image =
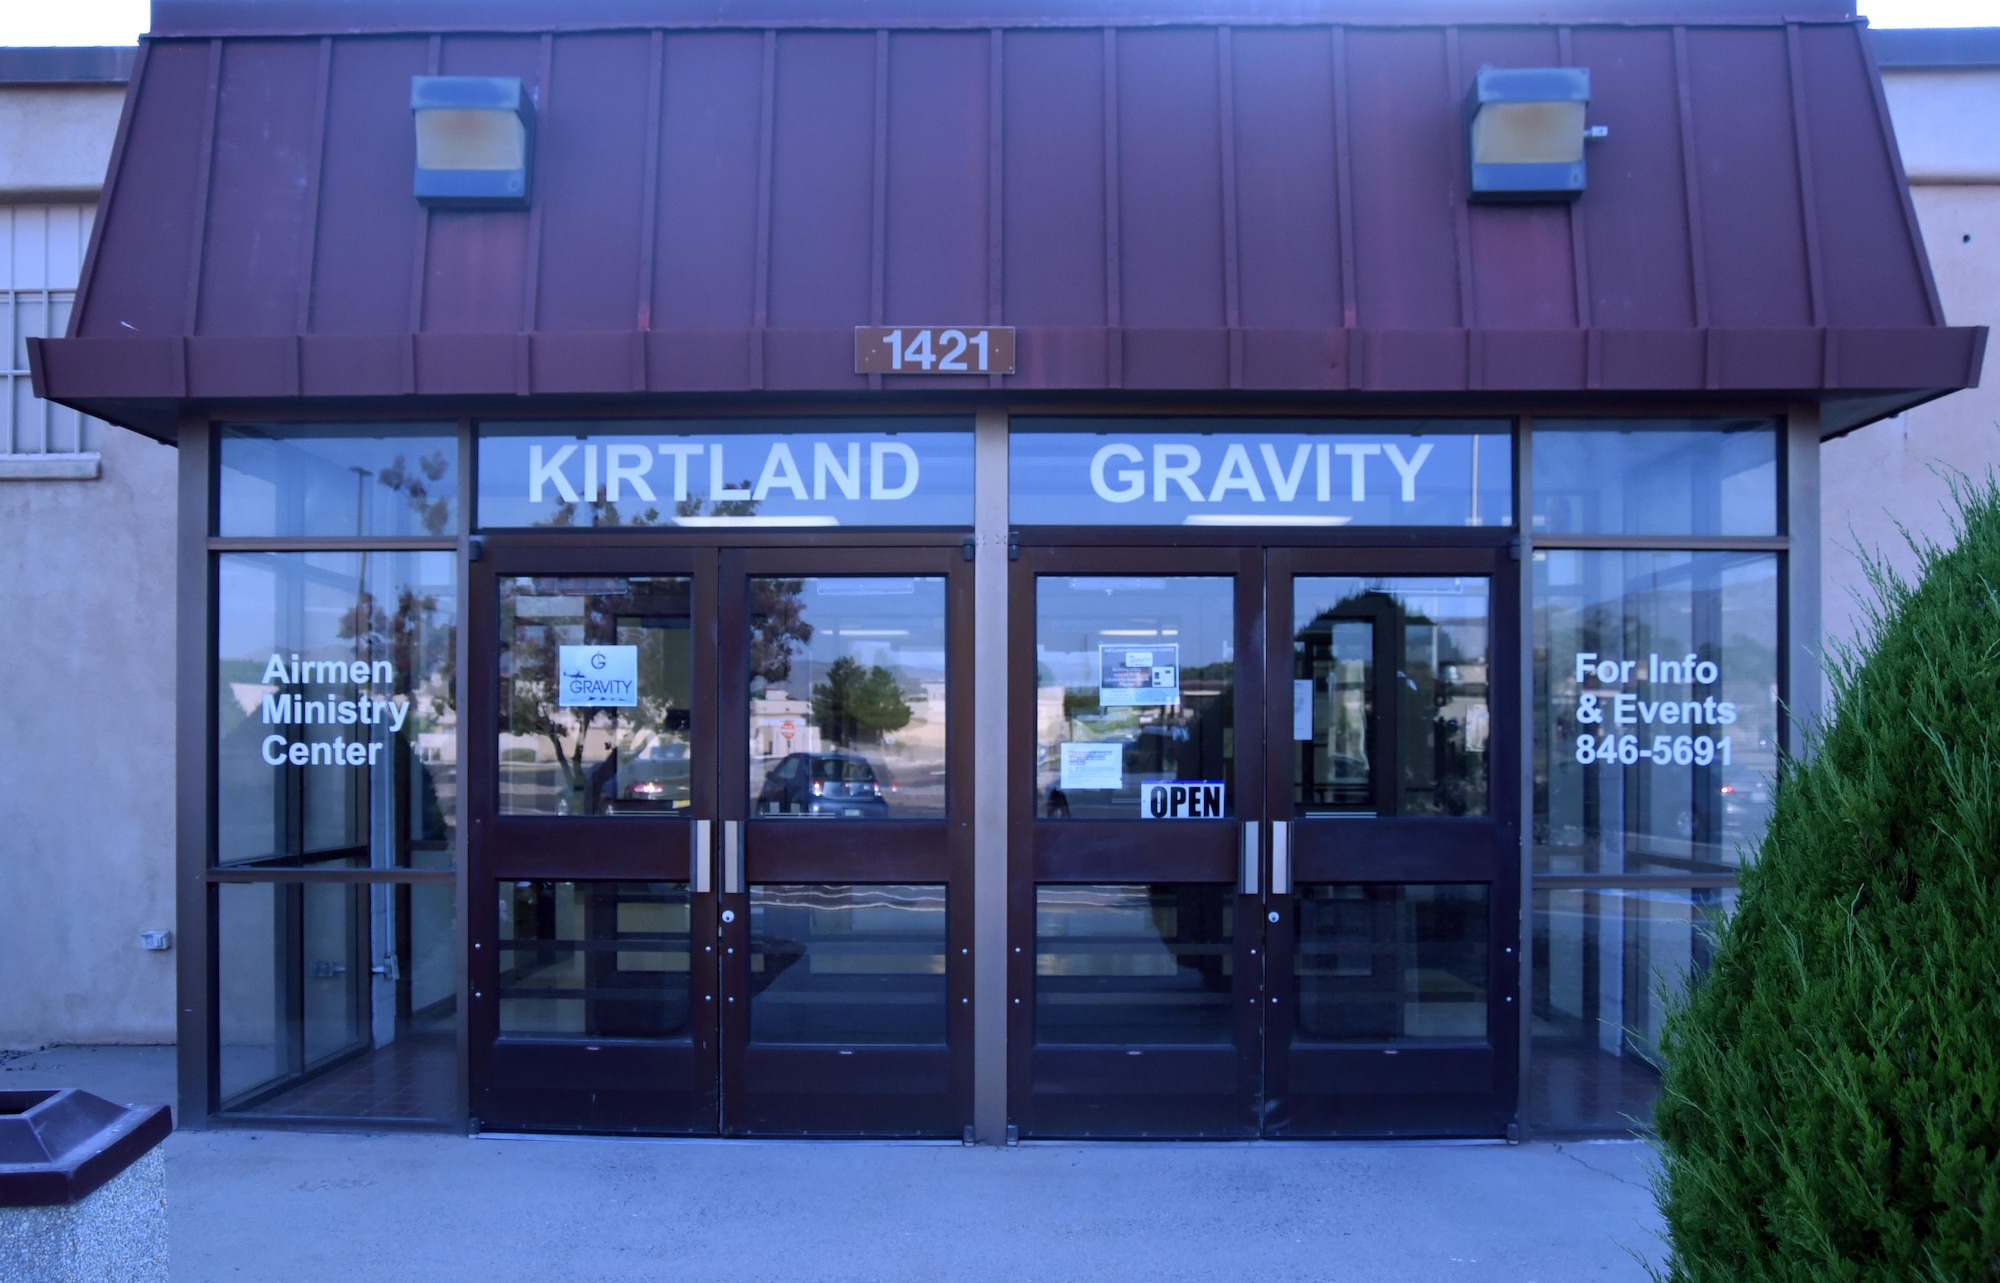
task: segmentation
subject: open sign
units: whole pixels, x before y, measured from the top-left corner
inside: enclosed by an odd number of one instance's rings
[[[1225,819],[1225,785],[1220,781],[1191,781],[1187,782],[1145,782],[1140,787],[1140,815],[1146,819]]]

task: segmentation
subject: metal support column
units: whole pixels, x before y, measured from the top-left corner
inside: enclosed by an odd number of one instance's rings
[[[1784,649],[1780,677],[1787,709],[1785,747],[1793,755],[1804,753],[1808,729],[1817,723],[1824,707],[1827,687],[1822,665],[1821,598],[1820,418],[1817,405],[1801,404],[1791,407],[1785,435],[1784,533],[1789,537],[1784,570]]]
[[[1518,719],[1519,760],[1523,765],[1519,781],[1520,887],[1517,926],[1516,978],[1518,1037],[1516,1108],[1508,1133],[1509,1141],[1523,1140],[1528,1132],[1527,1104],[1532,1064],[1534,977],[1532,972],[1534,891],[1534,768],[1535,756],[1534,585],[1533,514],[1534,509],[1532,457],[1534,439],[1532,418],[1524,415],[1517,422],[1515,468],[1516,502],[1514,516],[1518,532],[1515,547],[1519,562],[1517,614],[1519,666],[1515,715]]]
[[[209,556],[211,455],[209,424],[189,415],[179,424],[176,565],[175,899],[176,905],[176,1126],[185,1130],[206,1128],[211,1108],[212,1052],[215,1047],[214,892],[206,880],[212,814],[210,657],[214,654]]]
[[[1007,785],[1008,493],[1008,417],[1003,408],[979,410],[975,425],[975,587],[973,720],[974,834],[974,1136],[980,1143],[1005,1144],[1007,1125]]]

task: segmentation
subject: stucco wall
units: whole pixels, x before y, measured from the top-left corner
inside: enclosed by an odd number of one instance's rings
[[[1828,639],[1855,638],[1862,621],[1856,594],[1868,591],[1858,553],[1867,549],[1905,572],[1915,561],[1897,525],[1919,536],[1942,540],[1949,538],[1947,468],[1978,475],[2000,466],[2000,343],[1990,342],[1980,387],[1948,397],[1828,443],[1822,454],[1822,519],[1825,544],[1823,618]],[[2000,332],[2000,126],[2000,70],[1885,72],[1884,80],[1898,138],[1910,174],[1915,205],[1947,320],[1954,325],[1987,325]]]
[[[110,426],[103,431],[101,480],[82,482],[0,482],[0,524],[9,548],[0,563],[0,730],[0,950],[0,1049],[58,1042],[171,1042],[174,1035],[173,953],[141,950],[140,932],[173,927],[173,662],[175,450]]]
[[[57,199],[98,190],[106,172],[125,93],[124,84],[40,86],[9,85],[0,88],[0,195],[10,199]]]

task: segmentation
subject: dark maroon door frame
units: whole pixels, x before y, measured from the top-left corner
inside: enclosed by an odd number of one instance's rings
[[[472,690],[468,761],[472,831],[467,860],[472,1110],[485,1130],[566,1130],[674,1134],[960,1137],[971,1119],[971,862],[966,744],[970,733],[970,570],[958,547],[730,547],[682,542],[660,547],[500,539],[472,569],[466,625],[472,632]],[[760,821],[750,812],[746,588],[753,576],[938,575],[946,579],[948,724],[948,818],[931,821]],[[691,819],[511,816],[497,813],[500,690],[497,581],[525,574],[686,576],[693,582]],[[752,991],[749,887],[764,884],[925,883],[947,888],[947,1038],[945,1046],[767,1046],[748,1038]],[[673,1041],[502,1037],[497,1020],[501,970],[497,889],[511,881],[689,882],[692,820],[710,822],[709,878],[690,887],[691,1034]],[[741,873],[730,870],[722,838],[725,823],[740,837]]]
[[[1019,776],[1011,782],[1009,838],[1009,1109],[1021,1136],[1144,1137],[1502,1136],[1514,1117],[1518,1074],[1519,822],[1518,566],[1505,543],[1487,539],[1454,547],[1022,547],[1010,589],[1010,759]],[[1234,582],[1236,815],[1230,820],[1176,821],[1170,839],[1147,821],[1049,819],[1036,794],[1037,690],[1018,675],[1036,671],[1036,583],[1042,576],[1231,576]],[[1292,580],[1300,575],[1482,577],[1489,580],[1490,815],[1478,818],[1294,820],[1291,758]],[[1037,1043],[1037,888],[1093,884],[1234,886],[1231,1043],[1195,1046],[1053,1046]],[[1447,1045],[1297,1045],[1292,984],[1298,888],[1306,884],[1389,885],[1442,883],[1483,888],[1487,898],[1485,1036]],[[1273,821],[1289,822],[1289,865],[1281,871],[1272,843]],[[1245,869],[1245,828],[1256,833]]]

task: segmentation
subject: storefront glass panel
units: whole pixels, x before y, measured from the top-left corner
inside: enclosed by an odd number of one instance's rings
[[[1035,1042],[1042,1045],[1190,1045],[1230,1043],[1233,1029],[1232,1004],[1235,891],[1226,884],[1158,884],[1154,885],[1043,885],[1036,888]]]
[[[215,888],[217,910],[218,1094],[223,1108],[237,1114],[440,1122],[454,1115],[457,1105],[457,946],[454,890],[447,882],[407,885],[261,882],[221,884]],[[314,869],[357,867],[353,862],[337,862]]]
[[[458,443],[455,425],[428,423],[368,425],[225,425],[216,434],[219,469],[218,534],[235,537],[444,537],[458,534]]]
[[[288,864],[345,856],[373,868],[448,868],[454,863],[457,774],[455,671],[457,600],[455,557],[441,552],[236,552],[217,557],[216,860],[221,865]]]
[[[1293,581],[1294,656],[1292,707],[1294,813],[1301,818],[1342,814],[1425,815],[1485,815],[1489,809],[1491,722],[1489,699],[1489,584],[1484,578],[1365,579],[1344,577],[1298,578]]]
[[[1487,1038],[1489,893],[1485,885],[1323,885],[1301,885],[1296,896],[1297,938],[1294,955],[1295,1041],[1321,1043],[1390,1043],[1479,1042]]]
[[[1036,795],[1039,815],[1053,819],[1139,819],[1155,803],[1180,816],[1223,818],[1235,814],[1235,726],[1234,581],[1226,577],[1043,577],[1037,581]],[[1200,793],[1174,795],[1153,785],[1199,785]]]
[[[761,818],[842,819],[939,819],[945,815],[947,701],[945,583],[941,577],[765,577],[749,581],[748,780],[752,813]]]
[[[1532,915],[1532,1039],[1525,1110],[1533,1126],[1551,1130],[1622,1129],[1646,1125],[1659,1086],[1659,1042],[1667,995],[1708,970],[1715,927],[1735,903],[1734,888],[1666,888],[1641,889],[1551,888],[1534,892]]]
[[[502,1037],[675,1040],[689,1038],[691,938],[690,897],[685,883],[531,881],[503,883],[499,889],[499,1031]]]
[[[970,418],[897,418],[776,420],[666,420],[487,423],[479,427],[478,522],[482,528],[526,527],[805,528],[908,526],[958,527],[972,523],[973,451]]]
[[[1513,519],[1513,456],[1510,426],[1506,420],[1393,420],[1016,418],[1010,442],[1010,520],[1019,525],[1266,526],[1509,526]]]
[[[1779,750],[1778,627],[1780,558],[1768,553],[1540,550],[1533,553],[1534,667],[1534,868],[1537,873],[1633,875],[1728,872],[1742,863],[1763,832]]]
[[[687,817],[695,763],[692,730],[692,584],[684,577],[574,576],[519,576],[499,581],[499,810],[507,815]]]
[[[754,1044],[945,1045],[947,1033],[946,890],[942,885],[761,885],[750,887],[749,1040]]]
[[[1535,424],[1533,453],[1534,531],[1538,534],[1760,536],[1777,535],[1777,426],[1769,419],[1693,420],[1539,420]]]

